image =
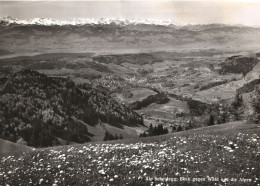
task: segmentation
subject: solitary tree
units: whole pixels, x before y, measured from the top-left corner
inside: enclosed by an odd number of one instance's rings
[[[214,115],[211,114],[210,116],[209,123],[210,126],[215,124],[215,120]]]

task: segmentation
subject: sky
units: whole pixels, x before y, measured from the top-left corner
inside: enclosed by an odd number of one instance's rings
[[[249,26],[260,26],[260,1],[246,0],[231,0],[227,1],[223,0],[215,1],[209,0],[205,1],[192,1],[194,0],[186,1],[162,1],[156,0],[148,1],[150,0],[142,1],[130,1],[120,0],[118,1],[21,1],[17,2],[13,1],[0,1],[0,17],[7,16],[22,19],[27,19],[43,17],[61,20],[76,18],[93,18],[97,19],[102,18],[114,18],[137,19],[151,19],[170,20],[180,24],[209,24],[213,23],[230,24],[239,24]]]

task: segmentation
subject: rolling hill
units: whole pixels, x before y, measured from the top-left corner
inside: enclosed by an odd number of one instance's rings
[[[184,53],[170,53],[166,52],[111,55],[97,55],[92,53],[46,54],[31,56],[18,57],[0,60],[1,78],[1,108],[4,118],[1,122],[2,138],[13,141],[24,140],[28,146],[45,146],[103,140],[106,131],[116,135],[121,135],[125,138],[137,137],[141,133],[151,124],[155,125],[162,124],[170,131],[180,128],[186,130],[208,125],[210,116],[214,117],[215,124],[250,118],[252,114],[244,114],[244,105],[248,105],[252,111],[250,99],[243,99],[244,103],[238,108],[232,106],[237,91],[243,94],[250,94],[259,83],[257,75],[259,68],[258,58],[250,56],[235,56],[224,59],[222,64],[217,60],[212,59],[212,55],[220,55],[218,51],[212,50],[205,53],[193,52],[187,54],[186,59]],[[235,68],[240,65],[241,69],[238,74],[231,72],[219,74],[219,68],[223,70]],[[251,64],[250,68],[246,65],[236,64],[245,62]],[[243,77],[244,69],[248,73]],[[37,135],[43,136],[37,139]],[[248,92],[243,92],[244,88]]]
[[[0,121],[1,125],[1,138],[16,142],[22,139],[27,145],[37,147],[56,145],[60,144],[60,141],[65,141],[66,143],[75,142],[80,143],[88,141],[93,135],[88,130],[88,125],[93,126],[100,125],[104,123],[120,128],[125,126],[136,127],[143,124],[142,118],[135,112],[126,106],[122,105],[116,101],[108,94],[104,91],[92,88],[86,85],[76,85],[70,79],[49,77],[36,71],[28,70],[23,70],[2,78],[2,82],[0,96],[0,110],[2,117]]]

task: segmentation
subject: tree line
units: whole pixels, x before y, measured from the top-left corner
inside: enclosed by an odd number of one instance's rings
[[[153,126],[151,123],[149,129],[140,134],[140,137],[156,136],[159,135],[168,134],[169,132],[167,128],[168,127],[163,127],[162,124],[157,125],[159,126]]]

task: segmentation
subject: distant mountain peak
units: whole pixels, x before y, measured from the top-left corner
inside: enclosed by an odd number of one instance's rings
[[[12,16],[7,16],[0,18],[0,22],[5,22],[5,24],[10,25],[8,24],[28,25],[42,25],[49,26],[56,25],[60,26],[67,25],[84,25],[88,24],[97,25],[120,25],[124,26],[131,25],[139,25],[143,24],[148,25],[155,25],[168,26],[172,25],[177,26],[179,25],[175,22],[171,20],[148,19],[144,20],[136,19],[132,19],[112,18],[102,18],[98,19],[88,18],[76,18],[64,20],[57,20],[50,18],[36,18],[24,20],[19,19],[11,17]]]

